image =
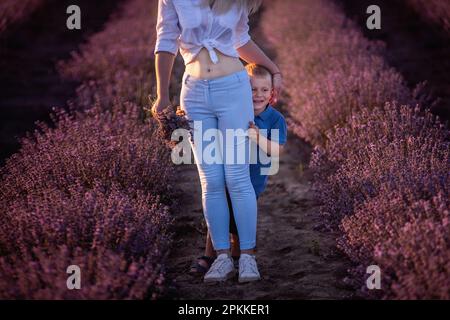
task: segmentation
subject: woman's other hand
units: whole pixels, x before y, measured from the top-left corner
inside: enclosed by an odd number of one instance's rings
[[[185,112],[181,107],[182,106],[177,106],[176,113],[177,116],[182,117],[186,115]]]
[[[269,102],[270,104],[274,105],[278,102],[281,92],[283,84],[283,81],[281,73],[275,73],[273,76],[273,85],[272,94],[271,98]]]

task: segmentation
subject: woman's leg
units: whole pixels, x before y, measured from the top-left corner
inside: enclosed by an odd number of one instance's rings
[[[181,108],[185,111],[187,119],[197,122],[193,123],[194,135],[190,141],[199,174],[202,190],[202,201],[203,211],[215,250],[217,250],[219,254],[223,252],[228,253],[230,247],[229,234],[229,210],[226,198],[225,189],[225,174],[221,156],[219,140],[211,136],[211,141],[203,141],[204,133],[210,129],[217,131],[218,125],[218,120],[215,113],[210,106],[208,99],[209,84],[203,80],[196,79],[184,74],[180,99]],[[207,151],[216,150],[214,155],[219,160],[218,163],[212,163],[204,156],[208,152],[204,152],[207,147]]]
[[[234,217],[234,213],[232,207],[232,203],[227,187],[226,190],[226,194],[227,198],[228,206],[230,209],[230,233],[231,251],[231,255],[234,259],[238,259],[240,255],[240,249],[238,233],[235,220]]]
[[[253,249],[256,244],[256,230],[257,212],[256,197],[254,189],[251,183],[249,169],[249,138],[245,135],[249,125],[249,121],[254,121],[254,114],[250,81],[246,71],[242,71],[233,74],[229,76],[211,80],[209,91],[212,107],[218,118],[218,126],[223,135],[223,144],[222,148],[223,154],[226,185],[228,189],[232,202],[232,206],[240,240],[241,251]],[[228,134],[237,134],[240,136],[227,140],[227,129],[237,130]]]
[[[238,136],[234,139],[224,139],[223,155],[226,183],[232,202],[232,206],[240,240],[241,254],[239,261],[239,282],[246,282],[259,280],[260,276],[253,250],[256,245],[256,227],[257,215],[256,194],[251,182],[249,169],[250,155],[249,145],[250,141],[246,134],[249,124],[254,118],[251,86],[247,73],[245,71],[234,74],[235,78],[227,77],[218,83],[213,83],[211,92],[214,110],[217,112],[219,128],[227,138],[226,130],[235,129]]]

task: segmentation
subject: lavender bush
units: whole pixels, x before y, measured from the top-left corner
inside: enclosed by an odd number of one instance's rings
[[[318,188],[320,198],[324,205],[324,210],[334,217],[338,221],[344,216],[353,212],[355,204],[361,203],[376,195],[380,186],[386,184],[394,189],[418,187],[418,191],[424,188],[425,179],[437,179],[435,187],[439,190],[446,187],[439,180],[447,170],[448,161],[448,145],[445,141],[449,135],[445,126],[433,117],[431,113],[421,111],[419,107],[413,108],[392,103],[388,103],[382,108],[371,109],[365,108],[352,115],[348,124],[329,134],[326,148],[317,147],[312,157],[311,163],[314,168],[324,168],[316,171],[316,180],[321,181],[328,181],[327,186],[322,186]]]
[[[157,1],[134,0],[126,2],[122,8],[123,15],[115,15],[105,29],[68,64],[60,63],[73,73],[79,72],[79,80],[83,82],[74,101],[70,102],[70,110],[55,109],[52,127],[38,122],[38,129],[21,141],[22,147],[18,153],[7,159],[5,167],[1,168],[0,217],[0,298],[53,299],[129,299],[158,298],[165,290],[165,262],[171,243],[171,215],[180,206],[174,194],[174,167],[170,160],[170,150],[160,136],[158,122],[143,113],[139,91],[146,92],[152,84],[152,70],[147,68],[153,64],[152,49],[155,31],[151,24],[156,15]],[[74,264],[80,266],[82,274],[82,290],[68,290],[66,286],[66,268]],[[117,44],[117,38],[127,39],[129,44]],[[117,35],[118,29],[127,30],[127,34],[121,37]],[[136,30],[133,38],[129,30]]]
[[[74,187],[69,196],[58,190],[44,190],[46,197],[30,197],[18,205],[8,208],[8,222],[2,227],[1,242],[4,250],[14,250],[12,254],[0,258],[0,285],[2,289],[0,297],[4,299],[61,299],[65,298],[74,299],[132,299],[155,298],[163,292],[164,270],[163,262],[170,243],[170,236],[167,231],[170,220],[167,208],[159,204],[157,197],[141,194],[134,199],[118,188],[105,195],[105,188],[98,185],[88,191],[82,187]],[[66,286],[66,268],[71,265],[77,265],[81,268],[82,290],[68,290]],[[15,231],[4,231],[8,227]]]
[[[311,161],[311,167],[315,169],[316,191],[323,204],[322,210],[331,227],[339,226],[343,234],[337,245],[354,261],[366,266],[373,264],[379,265],[386,274],[386,285],[384,297],[405,298],[447,298],[440,293],[450,289],[450,283],[439,281],[444,277],[450,277],[444,259],[450,252],[450,239],[441,236],[442,230],[448,229],[448,207],[450,196],[449,155],[450,149],[448,128],[428,111],[422,112],[419,107],[414,108],[387,103],[384,108],[362,109],[352,116],[348,125],[340,128],[328,136],[329,141],[326,148],[317,147]],[[408,228],[418,229],[414,226],[426,222],[430,229],[421,236],[427,241],[419,241],[418,235],[404,232]],[[444,261],[441,268],[436,266],[437,261]],[[434,271],[427,278],[425,270]],[[447,287],[436,291],[436,286]]]
[[[155,134],[155,128],[147,123],[141,124],[138,118],[139,108],[129,102],[126,106],[114,105],[115,113],[100,111],[98,105],[91,109],[89,114],[71,115],[61,112],[58,116],[55,130],[41,124],[41,131],[36,131],[34,136],[23,139],[20,152],[12,156],[1,170],[2,176],[0,197],[2,221],[0,228],[0,250],[1,262],[0,283],[5,284],[2,294],[4,298],[14,298],[69,297],[65,283],[56,285],[54,276],[63,267],[56,260],[68,261],[69,257],[78,258],[86,264],[95,263],[106,267],[115,260],[111,273],[99,274],[105,272],[99,267],[97,275],[94,266],[90,266],[91,277],[86,277],[85,285],[92,288],[81,291],[78,297],[103,298],[143,298],[160,292],[151,290],[163,277],[163,263],[170,244],[170,234],[167,229],[171,222],[170,213],[177,205],[171,196],[172,191],[173,171],[167,149],[162,147],[160,139],[151,139]],[[129,286],[118,285],[131,282]],[[81,252],[86,254],[83,261]],[[60,247],[65,247],[65,251],[60,251]],[[55,290],[64,287],[64,291]],[[34,272],[28,269],[34,267]]]

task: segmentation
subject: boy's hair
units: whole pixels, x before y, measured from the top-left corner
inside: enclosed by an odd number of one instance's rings
[[[264,66],[253,63],[250,63],[245,66],[246,69],[248,74],[251,76],[264,76],[269,75],[272,80],[272,75],[270,71],[265,67]]]

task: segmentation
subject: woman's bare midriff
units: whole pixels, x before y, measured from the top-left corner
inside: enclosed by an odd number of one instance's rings
[[[225,55],[216,49],[215,51],[218,58],[218,63],[214,64],[211,60],[208,50],[206,48],[202,48],[202,49],[192,62],[186,65],[185,72],[190,75],[197,78],[207,79],[211,79],[224,76],[240,71],[245,70],[245,68],[239,58],[232,57]]]

